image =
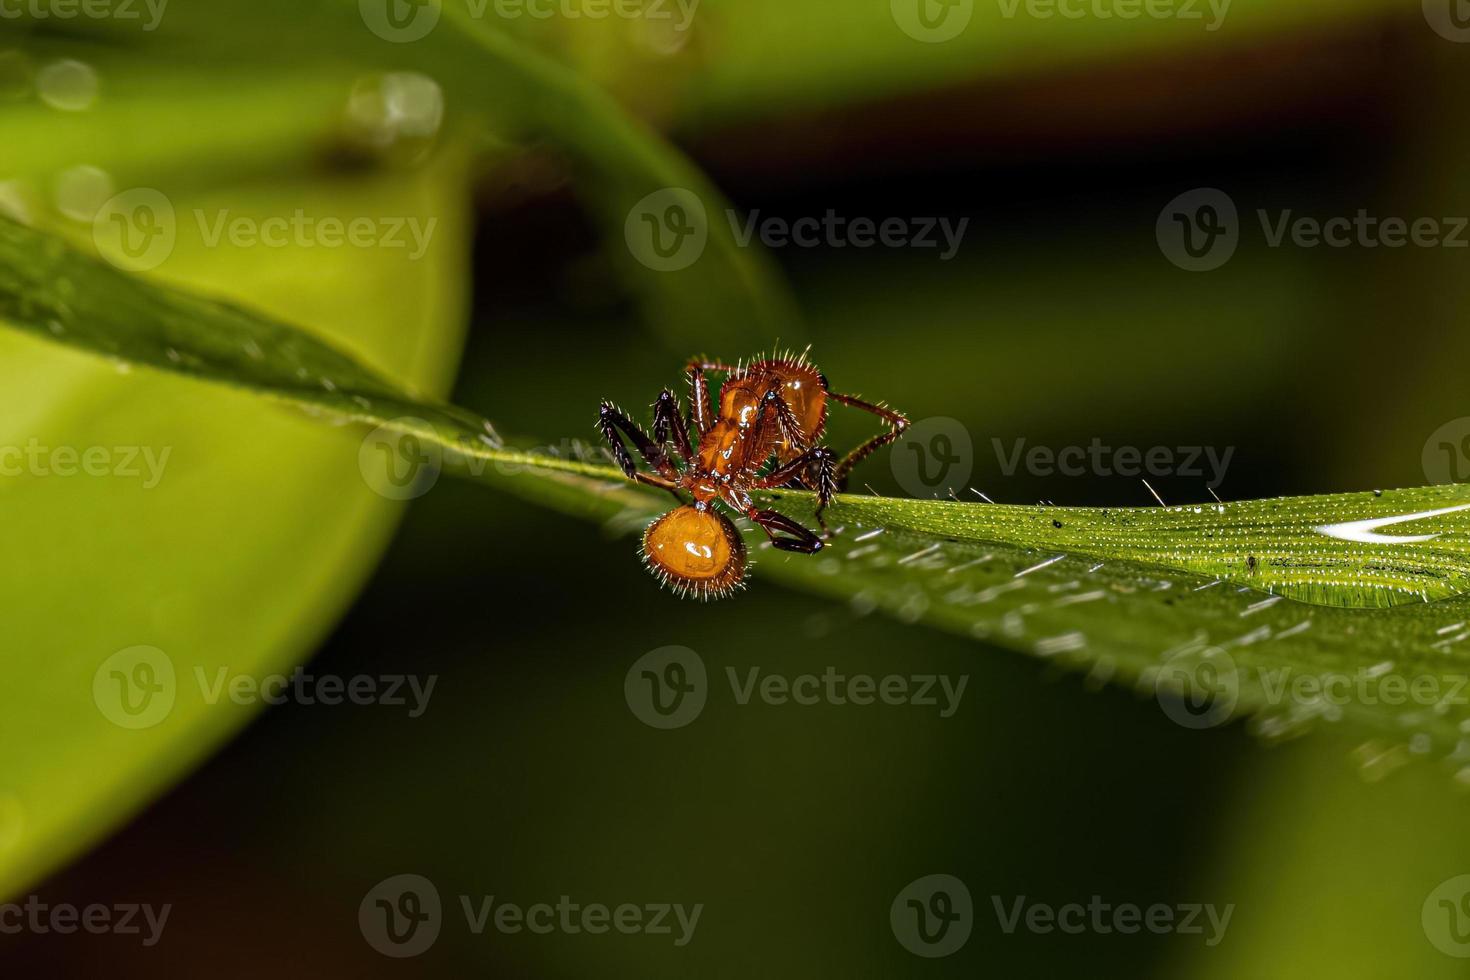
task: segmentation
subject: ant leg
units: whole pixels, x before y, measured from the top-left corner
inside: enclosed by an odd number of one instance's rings
[[[818,446],[806,452],[788,464],[770,473],[755,485],[762,490],[780,487],[798,478],[806,481],[815,469],[815,487],[818,497],[818,505],[815,516],[821,526],[827,528],[821,514],[833,498],[837,490],[833,452],[826,447]]]
[[[813,554],[825,547],[821,538],[799,523],[773,510],[759,510],[752,508],[746,515],[765,531],[774,547],[781,550],[805,554]],[[778,537],[778,531],[791,537]]]
[[[653,441],[661,447],[665,445],[672,435],[674,445],[687,468],[694,455],[684,417],[680,411],[677,399],[671,390],[665,388],[657,398],[653,408]]]
[[[776,422],[780,436],[787,444],[796,448],[801,448],[792,435],[800,432],[799,423],[778,387],[772,387],[766,394],[762,400],[752,427],[752,439],[756,445],[760,445],[765,437],[764,428],[769,417],[766,410],[774,405]],[[760,460],[758,465],[763,465],[766,460]]]
[[[855,465],[880,448],[899,439],[910,424],[907,417],[884,406],[870,403],[855,397],[828,391],[829,397],[845,405],[873,414],[887,422],[891,429],[868,440],[849,453],[836,468],[834,478],[838,487],[845,487],[848,475]]]
[[[711,403],[708,384],[704,376],[706,371],[714,371],[729,374],[736,370],[733,366],[718,362],[708,361],[702,358],[692,358],[686,365],[686,373],[689,379],[690,389],[690,416],[691,426],[702,436],[709,431],[715,420],[715,416]]]
[[[627,477],[634,480],[638,479],[637,468],[623,441],[621,433],[629,438],[647,465],[656,470],[666,480],[672,481],[676,475],[674,469],[658,446],[650,440],[640,427],[609,402],[604,401],[600,407],[598,427],[611,448],[615,459]]]
[[[635,472],[633,476],[634,482],[669,491],[681,506],[685,503],[684,498],[679,495],[677,483],[660,476],[651,475],[641,472]]]

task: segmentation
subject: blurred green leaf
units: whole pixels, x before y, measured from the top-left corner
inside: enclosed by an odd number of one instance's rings
[[[200,132],[176,147],[179,156],[235,150],[250,160],[279,145],[256,137],[308,132],[321,125],[323,86],[340,79],[339,101],[345,112],[354,73],[418,71],[443,90],[446,111],[479,133],[499,152],[509,143],[571,169],[575,191],[590,204],[615,263],[655,329],[668,336],[727,346],[754,336],[799,340],[804,329],[784,285],[760,248],[740,246],[725,215],[729,204],[711,181],[653,129],[629,114],[610,94],[508,31],[489,4],[486,17],[465,4],[431,4],[413,12],[428,28],[404,36],[357,0],[320,0],[305,4],[280,0],[223,0],[208,7],[172,7],[158,30],[147,32],[100,20],[78,20],[74,31],[99,45],[98,59],[105,71],[128,73],[146,63],[153,79],[132,81],[189,94],[201,56],[210,54],[216,75],[258,73],[267,65],[275,81],[247,104],[233,103],[211,85],[202,89],[217,99],[218,115],[193,114]],[[125,148],[116,153],[128,163],[149,154],[137,138],[178,117],[177,107],[137,121],[115,109],[104,114],[105,127]],[[300,78],[302,100],[280,100],[276,82],[288,86]],[[62,124],[63,146],[75,146],[82,123]],[[22,12],[16,26],[44,32],[47,22]],[[281,73],[292,52],[313,69]],[[399,0],[384,0],[380,13]],[[99,143],[96,130],[83,137]]]
[[[6,663],[11,682],[0,696],[0,891],[14,893],[99,838],[174,782],[253,716],[255,708],[213,688],[220,676],[289,674],[331,626],[377,560],[400,508],[368,489],[354,469],[361,438],[352,432],[311,423],[255,397],[164,373],[136,373],[125,355],[104,362],[9,331],[0,340],[6,475],[0,485],[7,560],[0,569],[9,604]],[[268,308],[380,364],[405,383],[444,391],[458,356],[465,296],[464,168],[447,161],[416,176],[389,174],[233,189],[215,198],[178,198],[178,205],[225,206],[252,222],[289,215],[303,205],[334,215],[429,214],[439,219],[431,249],[416,262],[403,250],[206,247],[181,238],[163,270],[171,279]],[[64,280],[68,249],[7,224],[6,279],[14,288],[30,263],[59,261],[44,297],[12,295],[11,314],[45,313],[53,330],[70,323],[106,349],[105,330],[89,330],[97,282]],[[111,325],[133,325],[117,346],[170,358],[157,307],[125,309],[128,293],[113,289]],[[196,330],[173,354],[183,360],[197,350],[239,369],[250,356],[237,347],[230,362]],[[214,324],[229,321],[228,307],[211,305]],[[39,464],[16,456],[36,447]]]

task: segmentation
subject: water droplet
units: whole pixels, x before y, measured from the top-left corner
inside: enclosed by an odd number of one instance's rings
[[[428,76],[414,72],[395,72],[382,75],[366,76],[357,81],[349,96],[347,110],[348,122],[355,135],[371,146],[384,149],[406,140],[427,141],[436,136],[442,124],[444,111],[443,93],[438,83]]]
[[[75,220],[91,222],[103,205],[114,195],[114,184],[110,175],[99,167],[82,165],[67,169],[57,176],[54,186],[54,197],[57,209],[66,216]]]
[[[64,59],[49,64],[40,69],[35,78],[36,89],[41,100],[48,105],[59,110],[76,112],[89,109],[96,101],[99,89],[99,80],[96,72],[90,65],[71,59]]]
[[[1403,745],[1387,745],[1375,739],[1364,743],[1354,750],[1353,757],[1358,766],[1359,773],[1367,782],[1378,782],[1409,762],[1408,753]]]

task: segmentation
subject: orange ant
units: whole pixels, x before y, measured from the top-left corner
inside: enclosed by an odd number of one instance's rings
[[[653,405],[653,438],[609,401],[601,403],[599,427],[623,473],[631,480],[670,491],[681,505],[653,521],[643,535],[642,554],[649,569],[678,593],[706,599],[723,597],[741,586],[746,573],[746,548],[733,523],[712,506],[717,501],[763,528],[775,548],[809,555],[822,550],[823,540],[801,524],[777,512],[756,508],[749,491],[793,486],[817,491],[817,522],[826,530],[821,515],[854,466],[879,448],[898,439],[910,423],[906,417],[883,406],[831,391],[827,378],[802,356],[757,359],[742,367],[695,358],[685,366],[691,393],[687,418],[672,390],[664,388]],[[881,417],[889,427],[836,462],[834,452],[819,443],[826,427],[828,399]],[[713,409],[706,371],[727,375],[718,393],[718,412]],[[653,474],[639,471],[622,437],[626,436]],[[686,504],[681,491],[694,498]]]

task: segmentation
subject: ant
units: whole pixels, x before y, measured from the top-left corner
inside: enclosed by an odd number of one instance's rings
[[[881,405],[831,391],[826,377],[802,355],[758,358],[741,367],[695,357],[685,365],[691,396],[687,417],[672,390],[664,388],[653,405],[653,438],[610,401],[601,403],[598,427],[628,479],[672,492],[679,506],[651,522],[643,536],[642,553],[649,570],[678,593],[706,599],[725,597],[743,584],[747,566],[745,544],[731,521],[712,507],[716,501],[762,528],[777,549],[811,555],[823,549],[823,538],[777,511],[757,509],[749,492],[789,486],[816,490],[818,524],[827,529],[821,515],[857,463],[901,436],[909,424],[908,418]],[[828,399],[879,416],[889,428],[855,448],[839,462],[832,451],[819,443],[826,427]],[[727,375],[717,397],[718,411],[712,404],[707,371]],[[653,474],[639,471],[622,437],[626,436]],[[680,491],[694,498],[687,504]]]

